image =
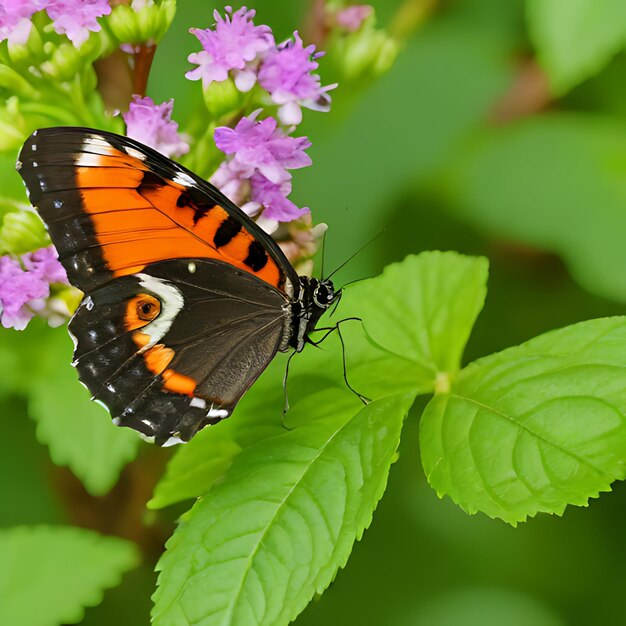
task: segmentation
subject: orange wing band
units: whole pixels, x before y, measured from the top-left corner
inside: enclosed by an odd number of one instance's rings
[[[211,258],[221,260],[249,272],[275,287],[281,287],[282,276],[278,266],[247,230],[221,206],[205,207],[201,211],[185,197],[186,188],[173,181],[151,177],[149,183],[143,183],[148,169],[142,161],[109,146],[110,155],[97,155],[92,166],[76,168],[76,176],[85,211],[90,215],[106,264],[116,277],[136,273],[151,263],[165,259],[184,258]]]

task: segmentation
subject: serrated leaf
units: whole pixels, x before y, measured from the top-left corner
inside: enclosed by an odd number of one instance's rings
[[[153,616],[156,626],[204,625],[280,625],[290,623],[315,594],[323,591],[346,561],[354,542],[369,524],[375,507],[385,488],[389,468],[395,457],[403,419],[413,396],[396,396],[377,401],[360,410],[352,395],[332,390],[310,397],[298,407],[302,423],[298,427],[245,450],[235,460],[225,479],[193,507],[168,543],[168,548],[159,565],[161,571]]]
[[[585,115],[560,113],[536,117],[483,136],[479,144],[474,146],[459,163],[447,185],[455,193],[451,203],[463,217],[486,232],[522,241],[561,255],[575,279],[591,293],[626,302],[626,274],[621,269],[626,262],[626,248],[623,243],[623,234],[626,230],[626,161],[623,148],[626,142],[626,126],[619,121]]]
[[[103,495],[115,484],[124,465],[135,457],[139,439],[134,431],[114,426],[107,411],[89,399],[89,393],[79,382],[75,371],[70,364],[72,359],[72,343],[65,328],[46,330],[37,349],[38,363],[29,381],[29,413],[37,422],[37,439],[48,446],[51,458],[55,464],[69,467],[92,495]]]
[[[8,625],[31,626],[55,626],[62,623],[78,623],[83,618],[83,608],[97,605],[101,602],[103,590],[119,584],[122,574],[138,565],[139,556],[134,544],[118,538],[101,536],[91,531],[75,528],[38,526],[34,527],[17,527],[0,532],[0,623]]]
[[[536,45],[540,61],[548,73],[551,82],[556,92],[560,94],[601,70],[617,52],[626,46],[626,4],[620,0],[606,0],[602,3],[595,0],[527,0],[527,11],[530,35]]]
[[[463,256],[455,252],[433,251],[407,257],[404,261],[387,266],[381,276],[355,286],[349,311],[361,317],[368,335],[378,344],[399,358],[413,363],[418,378],[426,383],[425,388],[432,390],[437,373],[453,374],[459,369],[462,353],[474,323],[484,303],[489,262],[484,258]]]
[[[434,397],[425,410],[421,424],[421,446],[423,465],[430,483],[440,496],[446,494],[471,514],[480,511],[514,524],[540,512],[562,514],[568,504],[585,506],[589,499],[609,490],[612,482],[626,477],[626,318],[618,317],[589,321],[545,334],[517,347],[480,359],[462,371],[450,394],[441,394]]]

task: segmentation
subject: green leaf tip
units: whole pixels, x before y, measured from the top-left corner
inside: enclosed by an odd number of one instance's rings
[[[588,321],[547,333],[521,345],[481,359],[471,364],[460,373],[449,394],[434,396],[422,416],[420,442],[424,468],[430,483],[440,496],[448,495],[470,514],[480,511],[514,525],[541,512],[561,515],[567,505],[586,506],[589,499],[611,489],[611,482],[626,478],[626,318],[618,317]]]
[[[486,258],[465,256],[455,252],[429,251],[407,257],[401,262],[388,265],[380,276],[357,285],[349,291],[356,302],[348,312],[361,317],[368,336],[380,347],[402,359],[412,368],[414,386],[424,393],[432,392],[449,377],[453,376],[459,371],[463,351],[475,321],[484,303],[487,288],[488,262]]]
[[[415,394],[399,394],[375,401],[363,408],[346,390],[330,389],[307,398],[297,410],[307,418],[303,425],[265,440],[241,452],[234,460],[224,479],[196,503],[167,544],[167,550],[160,562],[159,587],[154,597],[153,623],[158,626],[207,625],[286,625],[297,616],[316,593],[321,593],[345,564],[354,543],[370,524],[375,507],[385,488],[390,465],[395,459],[403,420]]]

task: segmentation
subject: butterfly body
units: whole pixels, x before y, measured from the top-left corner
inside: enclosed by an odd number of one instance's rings
[[[274,240],[212,185],[151,149],[125,137],[83,128],[56,128],[37,131],[23,146],[17,163],[31,200],[45,222],[71,283],[86,293],[68,327],[75,343],[74,366],[95,400],[105,405],[116,424],[133,428],[162,445],[189,440],[197,431],[229,416],[239,400],[279,351],[301,351],[322,314],[339,297],[330,281],[298,276]]]

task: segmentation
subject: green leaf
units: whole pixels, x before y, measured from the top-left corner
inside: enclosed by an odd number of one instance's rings
[[[157,509],[179,502],[207,494],[217,479],[223,475],[230,466],[234,457],[242,450],[227,433],[220,429],[205,428],[187,444],[179,449],[168,464],[165,474],[156,486],[153,498],[147,504],[148,508]]]
[[[540,512],[562,514],[567,504],[586,506],[589,499],[609,490],[612,481],[626,478],[626,318],[618,317],[589,321],[545,334],[517,347],[480,359],[463,370],[450,393],[435,396],[425,410],[421,424],[421,452],[426,475],[440,496],[447,494],[470,514],[479,511],[514,524]]]
[[[412,363],[415,374],[415,386],[431,391],[439,374],[453,375],[459,370],[463,350],[475,321],[484,303],[489,262],[484,258],[466,257],[454,252],[439,252],[435,251],[407,257],[403,262],[389,265],[379,277],[357,285],[350,292],[350,307],[341,311],[342,316],[349,313],[360,316],[368,334],[376,343],[399,358]]]
[[[62,623],[77,623],[82,620],[84,607],[95,606],[101,602],[103,590],[119,584],[122,574],[138,565],[139,556],[133,543],[117,538],[103,537],[91,531],[76,528],[39,526],[35,527],[17,527],[0,532],[0,623],[19,626],[55,626]]]
[[[107,411],[96,403],[90,401],[88,392],[79,382],[75,371],[70,364],[72,359],[72,343],[65,327],[46,331],[38,348],[39,365],[32,374],[29,381],[29,413],[37,422],[37,439],[49,446],[50,456],[55,464],[69,467],[92,495],[103,495],[115,484],[124,465],[135,457],[139,439],[136,432],[114,426]]]
[[[446,387],[459,368],[462,353],[469,334],[485,298],[488,263],[485,258],[467,257],[454,252],[434,251],[408,257],[401,262],[388,266],[381,275],[348,287],[333,320],[322,318],[322,324],[353,317],[363,321],[346,321],[341,324],[341,332],[344,339],[348,378],[353,387],[369,398],[379,398],[409,390],[418,393],[430,393],[438,386]],[[323,350],[307,349],[293,361],[290,371],[290,382],[318,377],[324,386],[331,384],[343,386],[342,346],[336,332],[322,343]],[[311,337],[318,340],[321,336],[321,331]]]
[[[551,114],[522,122],[489,134],[469,151],[455,169],[447,188],[453,189],[452,205],[463,217],[488,232],[522,241],[561,255],[575,279],[591,293],[626,302],[626,249],[623,238],[626,226],[626,159],[623,147],[626,143],[626,125],[612,119],[595,118],[589,115]]]
[[[179,626],[191,624],[216,625],[280,625],[290,623],[316,593],[321,593],[333,579],[338,569],[345,565],[353,544],[370,524],[373,511],[385,488],[390,465],[395,458],[403,419],[414,396],[393,396],[359,409],[352,395],[332,389],[310,397],[299,405],[300,426],[247,449],[237,457],[224,480],[194,506],[170,540],[159,565],[161,571],[153,616],[155,625]]]
[[[527,11],[530,35],[536,46],[540,61],[544,67],[556,92],[563,93],[601,70],[626,43],[626,4],[620,0],[606,0],[602,3],[595,0],[527,0]]]

